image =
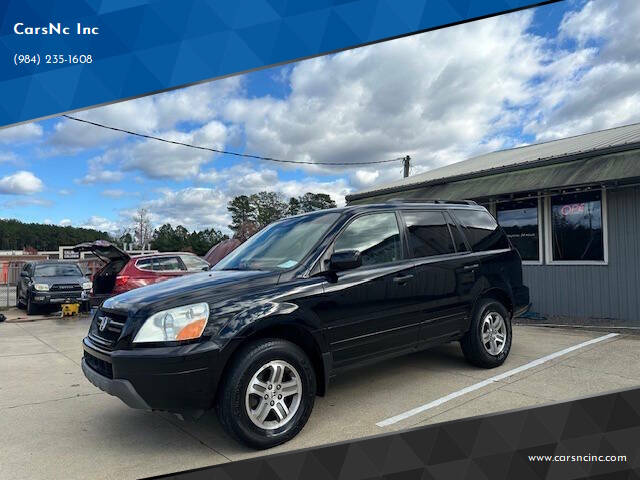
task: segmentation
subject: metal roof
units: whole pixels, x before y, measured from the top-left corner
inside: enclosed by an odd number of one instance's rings
[[[640,148],[640,123],[633,124],[542,143],[488,153],[393,182],[372,187],[347,196],[347,200],[353,200],[390,191],[399,191],[418,187],[424,184],[439,184],[467,178],[474,178],[502,172],[518,170],[535,166],[540,163],[545,163],[551,160],[575,156],[581,154],[592,153],[617,147],[621,150],[635,148]]]

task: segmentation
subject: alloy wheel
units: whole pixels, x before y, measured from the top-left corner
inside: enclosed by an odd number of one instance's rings
[[[246,411],[251,421],[260,428],[270,430],[282,427],[294,417],[300,405],[302,393],[302,384],[300,375],[292,365],[282,360],[273,360],[259,368],[249,382],[245,397],[245,403]]]
[[[485,349],[490,355],[497,356],[503,351],[506,344],[507,336],[507,329],[505,321],[501,314],[491,311],[484,316],[481,328],[482,342]]]

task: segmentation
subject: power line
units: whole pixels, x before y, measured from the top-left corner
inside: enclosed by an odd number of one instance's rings
[[[379,164],[400,161],[404,161],[405,157],[400,157],[386,160],[359,162],[317,162],[289,160],[235,152],[181,142],[145,134],[107,125],[63,114],[62,116],[68,119],[127,134],[143,138],[196,149],[209,151],[222,154],[259,160],[292,164],[325,165],[342,166]]]

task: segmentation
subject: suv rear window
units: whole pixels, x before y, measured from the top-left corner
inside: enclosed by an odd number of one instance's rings
[[[485,251],[509,248],[508,239],[493,217],[488,212],[480,210],[455,210],[455,216],[462,225],[464,229],[467,239],[473,251]]]
[[[442,212],[436,211],[404,211],[403,216],[407,229],[410,256],[413,258],[455,253],[455,249],[448,224]]]
[[[148,258],[137,260],[136,264],[137,268],[145,270],[160,271],[179,271],[184,270],[180,262],[177,257],[157,257],[155,258]]]
[[[192,272],[193,271],[201,271],[206,268],[209,269],[209,264],[204,260],[196,256],[192,255],[181,255],[180,257],[182,260],[188,271]]]

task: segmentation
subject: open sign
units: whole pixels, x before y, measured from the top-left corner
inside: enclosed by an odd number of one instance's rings
[[[560,210],[560,211],[563,216],[566,216],[576,214],[583,214],[585,210],[585,203],[575,203],[577,204],[573,204],[563,205]]]

